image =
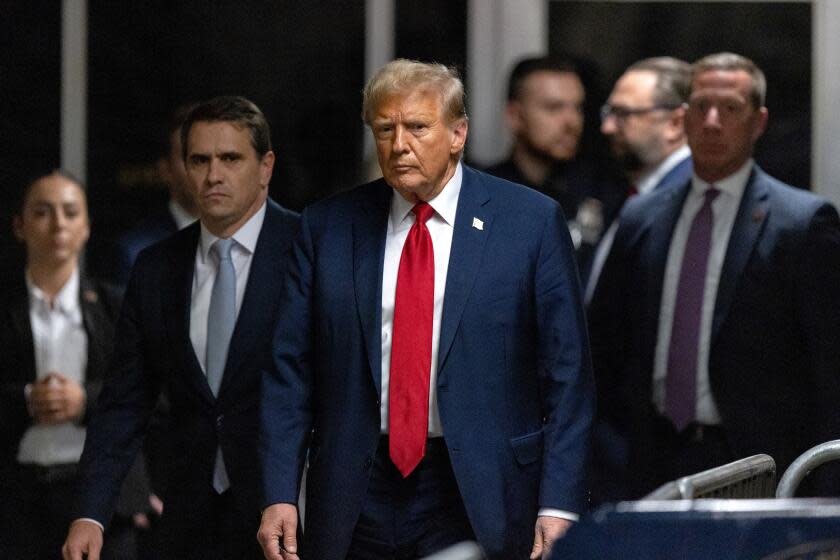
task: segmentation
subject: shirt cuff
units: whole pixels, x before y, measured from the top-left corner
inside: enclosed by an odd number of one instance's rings
[[[79,518],[74,520],[71,524],[72,525],[82,521],[87,522],[94,524],[98,527],[104,532],[104,527],[101,523],[94,519],[90,518]]]
[[[542,516],[559,518],[575,522],[579,521],[579,515],[575,513],[570,512],[563,510],[551,508],[540,508],[538,512],[538,516]]]

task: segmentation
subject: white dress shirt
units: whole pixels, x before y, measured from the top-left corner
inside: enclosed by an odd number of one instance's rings
[[[197,218],[188,212],[179,204],[173,200],[171,198],[168,204],[168,209],[178,229],[179,230],[183,229],[195,222]]]
[[[80,282],[77,268],[55,297],[51,306],[47,295],[32,282],[30,275],[26,273],[26,282],[29,298],[29,314],[34,345],[36,378],[40,380],[52,373],[59,373],[83,386],[87,364],[88,340],[79,299]],[[77,463],[81,457],[86,433],[85,428],[73,422],[66,422],[56,425],[33,424],[25,432],[19,446],[17,462],[45,466]]]
[[[462,167],[459,163],[453,176],[436,197],[428,202],[435,212],[426,224],[432,239],[435,269],[431,367],[430,376],[428,434],[430,438],[443,436],[437,401],[436,383],[438,367],[440,331],[446,281],[458,201],[463,179]],[[382,433],[388,433],[388,404],[392,334],[397,277],[402,250],[409,231],[417,218],[411,210],[415,205],[394,192],[392,199],[385,244],[382,293],[381,372],[381,393],[380,424]],[[579,518],[576,514],[562,510],[541,508],[538,515],[556,517],[575,521]]]
[[[434,284],[434,301],[430,381],[428,430],[430,438],[443,436],[437,403],[437,389],[436,385],[441,321],[445,289],[458,200],[462,183],[463,171],[459,162],[453,176],[436,197],[428,202],[435,211],[426,224],[432,239],[435,271]],[[412,209],[415,205],[393,191],[385,243],[382,294],[382,321],[381,344],[382,351],[381,374],[381,433],[388,433],[388,406],[392,334],[397,278],[403,247],[409,231],[416,219]]]
[[[751,158],[738,171],[713,185],[720,193],[712,203],[713,225],[711,236],[711,246],[706,274],[699,338],[697,373],[697,387],[696,421],[706,424],[719,424],[721,419],[711,391],[708,368],[712,323],[718,287],[731,233],[744,190],[754,163]],[[695,216],[702,206],[706,190],[710,189],[710,184],[693,175],[691,187],[672,235],[667,261],[663,286],[654,367],[653,400],[658,412],[665,414],[665,381],[677,290],[685,247],[690,229]]]
[[[210,233],[202,223],[199,243],[196,252],[190,311],[190,338],[197,358],[202,370],[206,372],[207,321],[212,290],[218,269],[218,262],[210,253],[211,246],[220,238]],[[236,275],[236,313],[238,317],[248,280],[253,255],[265,217],[266,203],[238,230],[231,236],[234,240],[231,256]]]

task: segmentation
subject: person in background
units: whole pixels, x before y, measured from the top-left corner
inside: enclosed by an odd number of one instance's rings
[[[628,197],[647,193],[657,189],[682,185],[691,178],[691,157],[684,128],[685,106],[689,98],[691,70],[689,63],[671,57],[656,57],[641,60],[630,66],[616,83],[608,100],[601,110],[601,132],[607,137],[612,155],[621,167],[628,185]],[[617,218],[612,223],[599,243],[586,281],[585,304],[589,305],[604,262],[609,252],[618,224]]]
[[[759,453],[769,453],[782,473],[798,455],[817,443],[840,438],[840,351],[840,315],[835,307],[840,298],[840,223],[836,209],[821,197],[784,184],[764,173],[752,158],[753,148],[768,124],[765,74],[748,58],[732,53],[717,53],[694,62],[684,125],[693,159],[693,176],[683,184],[631,199],[625,207],[589,313],[600,415],[630,442],[626,469],[629,498],[638,498],[667,481]],[[809,477],[813,492],[834,496],[840,479],[829,469]]]
[[[181,142],[181,125],[191,109],[192,105],[182,105],[175,110],[166,124],[161,144],[163,149],[156,163],[157,171],[169,194],[167,207],[143,220],[141,223],[118,238],[114,244],[112,270],[112,282],[123,287],[127,285],[131,269],[137,257],[142,250],[186,227],[198,219],[198,209],[185,167]]]
[[[65,172],[56,171],[33,180],[25,189],[13,220],[14,235],[25,245],[26,266],[0,297],[0,348],[4,349],[0,370],[0,514],[0,557],[20,559],[55,559],[60,551],[79,477],[78,466],[87,430],[113,346],[113,328],[118,305],[112,289],[89,277],[80,267],[80,256],[90,233],[86,196],[81,184]],[[136,558],[133,513],[144,514],[149,492],[139,460],[123,488],[117,523],[106,536],[105,558]]]
[[[508,158],[486,169],[488,173],[510,181],[528,186],[558,201],[569,221],[569,227],[576,250],[581,271],[586,273],[595,246],[620,205],[620,192],[595,166],[580,157],[581,139],[584,129],[584,106],[586,93],[577,68],[572,62],[547,57],[525,58],[516,64],[509,78],[505,119],[513,137],[512,150]]]

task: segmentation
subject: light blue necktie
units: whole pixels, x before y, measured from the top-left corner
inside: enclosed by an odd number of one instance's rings
[[[206,349],[206,371],[208,383],[214,396],[218,396],[225,368],[230,341],[236,321],[236,274],[231,258],[231,251],[235,241],[230,238],[217,240],[211,248],[211,252],[216,256],[218,264],[217,274],[213,285],[208,314]],[[230,486],[220,446],[217,450],[213,479],[213,487],[220,494]]]

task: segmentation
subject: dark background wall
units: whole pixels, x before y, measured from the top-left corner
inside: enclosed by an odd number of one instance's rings
[[[811,40],[812,8],[810,3],[788,2],[591,2],[562,0],[549,2],[549,52],[578,59],[583,63],[589,100],[588,114],[587,146],[591,153],[604,154],[604,146],[598,130],[598,107],[605,102],[614,83],[628,65],[644,57],[670,55],[692,62],[707,54],[723,51],[732,51],[752,58],[765,72],[768,82],[767,104],[770,115],[769,128],[757,146],[756,160],[769,173],[797,186],[808,188],[810,184],[811,138]]]
[[[175,2],[91,2],[89,25],[89,180],[99,235],[91,243],[90,251],[93,262],[103,251],[104,242],[117,231],[144,214],[148,207],[165,199],[165,194],[156,185],[153,164],[156,154],[159,124],[176,105],[222,94],[245,95],[261,107],[269,120],[277,159],[270,194],[283,205],[298,210],[314,200],[353,184],[359,172],[362,141],[360,114],[364,53],[364,1],[295,2],[255,1],[248,2],[187,0]]]
[[[364,76],[364,0],[273,1],[197,0],[89,2],[89,36],[88,183],[94,227],[90,250],[93,265],[101,258],[110,239],[133,224],[166,199],[154,171],[161,122],[175,105],[224,93],[242,94],[254,100],[265,112],[271,124],[277,160],[271,191],[273,198],[294,209],[356,183],[362,176],[363,131],[359,117]],[[757,159],[768,171],[798,186],[809,185],[811,145],[811,4],[799,2],[596,2],[548,0],[550,53],[571,55],[584,63],[589,94],[585,153],[592,157],[604,156],[596,111],[625,66],[644,56],[671,54],[690,61],[710,52],[728,49],[748,55],[766,70],[769,83],[770,128],[759,144]],[[0,0],[0,101],[0,188],[5,200],[13,200],[27,177],[60,164],[61,2],[57,0]],[[446,63],[468,74],[466,44],[468,21],[466,0],[397,0],[395,12],[395,55]],[[12,204],[0,205],[0,253],[5,271],[12,246],[9,223]]]
[[[11,235],[11,221],[18,188],[31,174],[57,167],[60,162],[60,139],[61,27],[60,0],[34,0],[27,2],[0,0],[0,20],[2,27],[0,34],[0,193],[4,202],[0,206],[0,258],[3,263],[0,274],[9,269],[5,265],[20,258],[20,252]]]

